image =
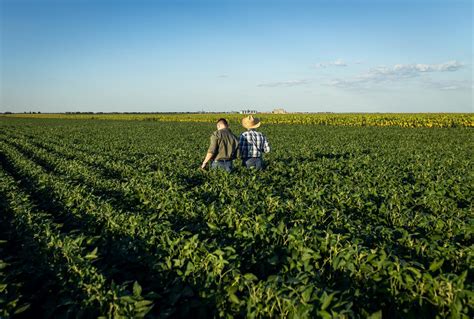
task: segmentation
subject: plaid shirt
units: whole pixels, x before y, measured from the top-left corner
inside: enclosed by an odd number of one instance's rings
[[[241,158],[262,157],[263,153],[267,153],[271,150],[268,142],[265,136],[261,133],[254,130],[249,130],[244,132],[240,135],[239,144]]]

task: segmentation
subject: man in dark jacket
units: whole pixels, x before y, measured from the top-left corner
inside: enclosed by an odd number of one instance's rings
[[[211,135],[209,147],[205,158],[201,166],[202,170],[206,167],[207,163],[212,160],[211,168],[215,169],[220,168],[226,170],[227,172],[231,172],[233,167],[232,162],[239,154],[239,141],[229,128],[227,120],[222,118],[217,121],[217,130]]]

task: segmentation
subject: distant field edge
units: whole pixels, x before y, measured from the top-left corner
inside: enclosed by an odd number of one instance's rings
[[[298,113],[282,114],[260,113],[252,115],[261,119],[263,123],[272,124],[295,124],[345,126],[391,126],[412,128],[421,127],[433,128],[452,127],[474,127],[474,113]],[[34,114],[26,113],[12,113],[10,114],[0,114],[0,118],[20,118],[53,119],[96,120],[119,120],[142,121],[185,122],[206,122],[211,123],[222,117],[226,118],[230,123],[239,123],[245,115],[241,114],[217,113],[127,113],[122,114],[112,113],[81,113],[77,114],[57,113],[38,113]]]

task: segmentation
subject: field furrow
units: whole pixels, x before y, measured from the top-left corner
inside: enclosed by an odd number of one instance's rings
[[[131,315],[144,316],[150,309],[150,302],[145,301],[139,294],[134,295],[123,286],[110,285],[105,278],[91,263],[98,257],[90,242],[84,236],[78,235],[70,236],[61,232],[61,225],[55,223],[48,212],[39,211],[31,202],[29,196],[21,191],[17,186],[16,181],[0,169],[0,177],[2,181],[0,192],[6,203],[5,212],[11,218],[9,223],[14,230],[13,235],[15,239],[21,242],[21,250],[17,254],[23,258],[23,265],[35,264],[37,295],[33,301],[40,304],[44,301],[44,295],[51,289],[57,289],[57,304],[49,309],[35,309],[42,311],[46,311],[51,315],[64,315],[68,313],[81,313],[85,316],[98,315],[116,316],[123,315]],[[73,307],[62,307],[74,303]],[[140,301],[142,306],[136,306]]]

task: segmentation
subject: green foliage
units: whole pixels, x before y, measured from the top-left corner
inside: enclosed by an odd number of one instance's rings
[[[294,124],[317,125],[354,126],[375,126],[379,127],[392,126],[411,128],[415,128],[426,127],[430,128],[451,127],[474,127],[474,115],[471,113],[296,113],[282,114],[260,113],[257,116],[263,120],[265,124]],[[21,118],[91,120],[116,120],[123,121],[127,120],[138,121],[186,122],[201,122],[214,123],[220,118],[224,117],[232,123],[240,124],[243,115],[235,113],[206,113],[202,114],[190,113],[137,113],[133,114],[121,113],[101,113],[69,114],[59,113],[31,114],[16,113],[12,114],[0,114],[0,118]]]
[[[473,316],[472,239],[472,130],[467,128],[419,129],[290,125],[261,126],[271,141],[272,152],[266,157],[267,168],[262,173],[244,169],[238,162],[234,173],[198,170],[214,125],[202,123],[175,123],[116,121],[77,121],[20,119],[0,119],[0,229],[0,317],[11,317],[20,312],[26,315],[94,317],[210,317],[373,318],[394,317],[399,318],[440,317],[469,318]],[[231,127],[237,135],[240,129]]]

